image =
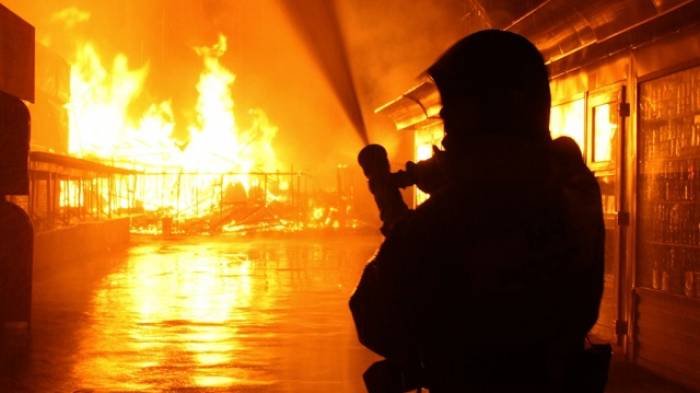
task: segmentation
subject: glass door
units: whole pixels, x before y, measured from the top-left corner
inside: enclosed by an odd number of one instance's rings
[[[641,83],[639,89],[640,104],[639,111],[639,180],[638,203],[639,208],[636,287],[644,288],[692,298],[700,297],[700,283],[695,277],[700,278],[700,177],[697,172],[700,167],[700,67],[695,67]]]
[[[587,113],[588,119],[588,148],[586,152],[588,164],[598,180],[601,192],[605,226],[605,284],[598,322],[592,332],[597,337],[612,342],[622,343],[627,328],[621,304],[621,292],[624,275],[624,240],[626,225],[628,220],[622,193],[624,158],[622,154],[624,118],[628,115],[624,87],[620,85],[589,94]]]

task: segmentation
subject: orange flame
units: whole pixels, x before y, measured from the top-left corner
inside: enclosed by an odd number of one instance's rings
[[[155,211],[197,205],[196,211],[190,208],[190,216],[215,209],[227,187],[240,183],[247,192],[254,183],[247,174],[253,171],[274,171],[279,166],[272,145],[277,129],[260,108],[249,111],[253,119],[252,126],[245,130],[239,129],[233,110],[235,104],[230,90],[236,76],[219,61],[227,49],[227,38],[220,34],[217,43],[210,47],[196,47],[195,52],[202,58],[204,67],[196,87],[198,95],[195,121],[188,125],[189,142],[184,149],[179,147],[172,135],[176,126],[171,101],[152,103],[141,116],[130,116],[130,107],[143,91],[149,71],[148,64],[136,69],[130,68],[127,57],[123,54],[117,55],[109,69],[105,67],[95,47],[88,42],[80,46],[71,69],[71,98],[68,106],[70,133],[69,146],[71,154],[161,176],[150,176],[138,191],[137,198],[146,210]],[[167,192],[176,182],[178,189],[176,195]],[[196,175],[183,178],[182,174]],[[202,199],[207,193],[211,197]]]

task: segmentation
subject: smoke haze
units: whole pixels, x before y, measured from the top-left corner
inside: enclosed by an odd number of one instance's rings
[[[329,2],[318,0],[265,0],[247,1],[205,0],[171,0],[100,2],[89,0],[6,0],[2,3],[37,27],[37,39],[71,63],[77,43],[92,42],[108,64],[118,52],[126,53],[131,68],[150,67],[145,92],[135,105],[134,112],[142,111],[149,103],[171,99],[178,124],[190,124],[197,95],[194,88],[201,69],[201,62],[193,48],[214,43],[221,32],[229,38],[229,50],[221,61],[237,76],[232,88],[237,117],[244,127],[250,110],[262,108],[279,128],[275,144],[280,161],[331,180],[338,163],[354,165],[356,153],[363,143],[355,131],[363,129],[366,121],[370,141],[386,144],[390,152],[397,150],[399,138],[390,121],[372,112],[376,107],[397,96],[413,84],[416,78],[440,53],[465,32],[462,20],[466,2],[458,0],[418,0],[410,2],[398,0],[356,0],[336,2],[336,7],[314,8]],[[306,15],[328,31],[326,36],[322,28],[300,29],[300,15]],[[337,8],[337,24],[327,11]],[[176,138],[186,135],[185,129],[175,131]],[[327,53],[334,47],[340,50],[336,53]]]

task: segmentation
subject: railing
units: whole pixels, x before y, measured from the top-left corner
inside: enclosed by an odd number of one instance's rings
[[[72,157],[42,152],[31,152],[30,157],[30,194],[23,197],[12,197],[12,201],[23,207],[33,220],[35,231],[39,232],[90,221],[98,221],[122,217],[131,217],[132,229],[149,232],[160,231],[165,220],[186,232],[203,232],[220,231],[228,227],[280,220],[285,222],[302,221],[308,216],[310,178],[302,173],[294,172],[209,173],[159,172],[143,172],[119,168]]]
[[[30,189],[28,196],[15,196],[10,199],[25,209],[32,219],[35,231],[39,232],[87,221],[96,221],[127,216],[133,213],[136,203],[135,183],[137,172],[109,166],[89,161],[66,156],[42,152],[30,152],[29,164]]]
[[[137,174],[137,208],[145,213],[135,221],[133,228],[150,232],[157,231],[162,219],[166,219],[175,224],[177,230],[184,232],[217,232],[242,226],[271,225],[282,222],[292,223],[305,221],[309,207],[309,176],[299,172],[202,173],[170,172],[154,173],[150,172]]]

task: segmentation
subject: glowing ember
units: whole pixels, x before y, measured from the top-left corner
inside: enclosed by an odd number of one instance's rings
[[[278,131],[261,109],[251,110],[252,126],[246,130],[239,129],[233,112],[234,104],[230,89],[236,77],[219,62],[227,49],[227,37],[220,35],[217,43],[210,47],[195,47],[196,53],[202,58],[204,67],[196,87],[198,98],[195,110],[197,118],[188,127],[188,143],[183,149],[171,135],[176,126],[171,101],[153,103],[140,117],[130,114],[130,107],[143,91],[149,71],[148,64],[136,70],[130,68],[127,57],[122,54],[116,56],[110,68],[106,68],[94,46],[87,42],[80,46],[71,69],[71,99],[68,105],[70,130],[70,154],[100,161],[117,166],[143,171],[147,174],[136,191],[136,198],[146,211],[172,212],[189,217],[206,215],[217,209],[221,211],[221,203],[226,195],[242,187],[246,195],[250,195],[252,187],[257,187],[266,200],[278,200],[284,196],[272,195],[266,179],[264,184],[249,175],[252,171],[269,172],[277,170],[278,164],[271,142]]]

